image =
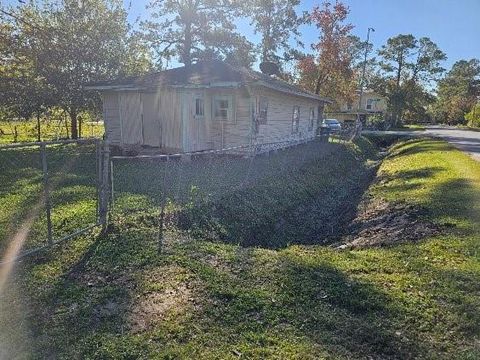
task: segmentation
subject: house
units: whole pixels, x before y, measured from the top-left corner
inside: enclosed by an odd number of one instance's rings
[[[324,114],[328,118],[334,118],[342,122],[347,121],[355,121],[359,117],[364,125],[368,117],[375,114],[383,116],[387,110],[387,100],[381,95],[372,90],[367,89],[363,91],[361,105],[359,110],[359,99],[360,93],[359,89],[353,102],[340,104],[340,107],[338,111],[331,112]]]
[[[88,89],[100,91],[103,99],[103,114],[106,130],[106,137],[112,144],[124,148],[143,146],[160,148],[167,152],[190,152],[252,144],[263,144],[289,140],[307,140],[313,138],[322,118],[323,105],[330,100],[305,91],[284,81],[262,73],[235,67],[220,61],[207,61],[194,64],[188,67],[181,67],[132,78],[88,85]]]

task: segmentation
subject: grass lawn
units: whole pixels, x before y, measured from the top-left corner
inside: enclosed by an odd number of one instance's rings
[[[75,231],[96,223],[96,181],[95,144],[72,145],[50,145],[46,147],[50,187],[50,200],[52,208],[52,216],[53,238],[57,240]],[[13,236],[20,226],[27,218],[36,204],[43,204],[44,186],[42,166],[40,151],[38,145],[29,147],[10,149],[0,149],[0,254],[4,253],[7,239]],[[36,214],[33,226],[24,248],[29,249],[38,247],[46,244],[47,236],[47,228],[45,210],[46,206],[42,205],[38,214]]]
[[[17,142],[28,142],[37,141],[37,124],[36,120],[30,120],[28,121],[0,121],[0,144],[7,144]],[[65,123],[57,120],[51,120],[47,121],[43,119],[41,121],[41,137],[42,141],[55,140],[69,138],[71,135],[70,125],[65,126]],[[99,123],[88,121],[83,124],[82,131],[82,137],[103,137],[104,129],[103,123]],[[15,128],[17,132],[17,137],[15,142]]]
[[[425,209],[423,216],[444,227],[443,233],[413,244],[355,250],[340,250],[324,245],[290,245],[277,249],[245,247],[210,239],[205,232],[202,240],[181,232],[170,232],[162,255],[158,255],[152,214],[137,211],[116,219],[108,235],[79,238],[17,267],[16,276],[0,303],[0,355],[11,357],[15,353],[21,358],[159,358],[244,359],[393,358],[443,358],[476,359],[480,357],[480,257],[480,165],[442,141],[416,138],[396,145],[379,169],[380,180],[367,189],[371,196],[394,202],[412,203]],[[337,144],[346,159],[354,155],[360,164],[368,164],[368,158],[358,156],[359,147]],[[323,164],[315,160],[293,170],[307,178],[320,175],[310,168]],[[325,171],[331,181],[340,180],[338,174]],[[260,182],[260,189],[271,189],[267,184]],[[326,193],[319,192],[316,198],[319,202]],[[319,186],[331,186],[327,178]],[[305,225],[312,219],[305,214]],[[280,179],[276,186],[286,186]],[[293,192],[294,199],[302,194]],[[279,192],[287,197],[290,192]]]

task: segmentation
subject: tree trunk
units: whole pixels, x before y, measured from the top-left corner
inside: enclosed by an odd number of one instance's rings
[[[185,66],[190,66],[192,62],[191,56],[192,44],[192,25],[190,21],[187,21],[185,27],[185,38],[183,50],[183,62]]]
[[[320,77],[317,77],[316,83],[315,86],[315,94],[318,95],[319,95],[320,89]]]
[[[77,118],[77,113],[76,109],[71,109],[70,113],[71,123],[71,138],[74,139],[78,139]]]
[[[40,114],[38,111],[36,115],[37,123],[37,141],[40,142],[41,140],[41,127],[40,118]]]

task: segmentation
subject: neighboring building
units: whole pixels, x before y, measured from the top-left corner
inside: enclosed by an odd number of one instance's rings
[[[103,100],[103,112],[107,138],[112,144],[125,148],[136,146],[148,146],[162,148],[165,152],[188,151],[198,151],[258,143],[270,143],[288,140],[301,140],[313,138],[322,117],[321,111],[325,103],[329,100],[308,92],[279,79],[243,68],[236,68],[221,61],[197,62],[189,67],[182,67],[123,80],[92,84],[86,88],[101,91]]]
[[[358,115],[364,124],[368,116],[375,114],[384,115],[387,109],[387,101],[383,96],[371,90],[365,90],[362,95],[362,101],[359,111],[359,91],[357,91],[357,95],[355,99],[352,103],[345,103],[340,105],[339,111],[326,113],[324,117],[330,118],[334,118],[340,121],[344,121],[348,120],[355,121]]]

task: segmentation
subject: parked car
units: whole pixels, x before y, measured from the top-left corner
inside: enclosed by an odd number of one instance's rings
[[[335,119],[324,119],[321,126],[329,128],[330,132],[334,133],[336,132],[340,132],[342,128],[342,127],[339,121]]]

